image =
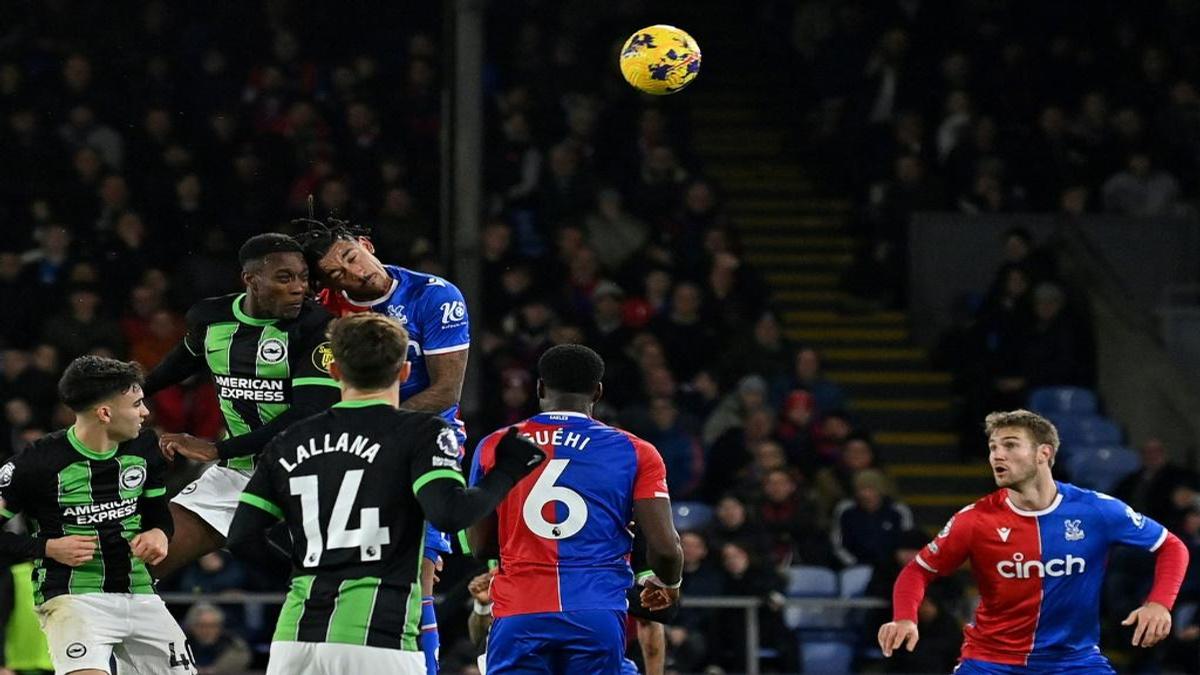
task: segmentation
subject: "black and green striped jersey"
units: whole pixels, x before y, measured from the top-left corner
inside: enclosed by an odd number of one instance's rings
[[[239,437],[264,427],[294,406],[305,416],[326,408],[338,399],[338,384],[329,376],[328,366],[333,357],[324,333],[332,315],[308,299],[295,319],[261,319],[249,316],[243,311],[244,293],[201,300],[187,313],[187,333],[177,354],[189,362],[172,377],[161,377],[163,370],[174,370],[172,357],[147,377],[148,394],[202,367],[211,373],[229,437]],[[227,458],[227,466],[251,471],[258,446],[244,456]]]
[[[77,438],[73,427],[40,438],[0,469],[0,499],[4,499],[0,515],[8,519],[21,512],[28,518],[33,536],[45,540],[70,535],[97,536],[99,545],[92,560],[73,568],[46,557],[34,559],[35,604],[63,594],[109,593],[154,594],[154,583],[144,563],[131,554],[129,541],[143,530],[143,499],[164,497],[165,464],[159,452],[157,436],[151,429],[105,453],[89,449]]]
[[[240,509],[236,518],[269,514],[284,520],[291,531],[294,577],[274,635],[275,641],[332,642],[417,651],[421,610],[420,570],[425,540],[425,517],[415,492],[432,480],[449,479],[464,484],[454,430],[436,415],[398,410],[381,401],[338,402],[332,409],[295,424],[269,444],[240,500],[258,509]]]

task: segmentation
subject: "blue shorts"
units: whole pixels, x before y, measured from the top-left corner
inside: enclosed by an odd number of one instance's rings
[[[487,674],[492,675],[526,674],[551,675],[561,673],[597,675],[620,675],[625,672],[625,612],[616,610],[577,610],[568,612],[527,614],[497,618],[492,625],[487,645]]]
[[[1030,658],[1028,666],[1008,665],[970,659],[962,660],[952,673],[955,675],[1006,675],[1068,673],[1072,675],[1113,675],[1115,672],[1108,660],[1098,652],[1082,656],[1066,658]]]
[[[432,562],[436,563],[440,555],[446,555],[452,552],[450,536],[438,530],[426,522],[426,531],[424,551],[424,555]]]

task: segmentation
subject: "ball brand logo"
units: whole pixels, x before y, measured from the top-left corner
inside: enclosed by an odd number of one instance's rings
[[[1002,561],[996,564],[997,572],[1005,579],[1022,579],[1067,576],[1078,573],[1083,574],[1086,569],[1086,559],[1068,554],[1065,559],[1059,558],[1043,561],[1035,560],[1025,561],[1022,553],[1018,552],[1013,554],[1011,561]]]

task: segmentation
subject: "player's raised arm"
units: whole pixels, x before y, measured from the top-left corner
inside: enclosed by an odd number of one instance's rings
[[[545,460],[545,452],[531,441],[518,435],[516,428],[511,426],[497,444],[495,466],[473,487],[466,487],[460,470],[448,468],[435,468],[440,455],[446,458],[457,457],[457,440],[452,429],[438,421],[439,431],[429,444],[434,455],[415,457],[413,475],[417,476],[413,489],[428,521],[440,530],[451,531],[464,529],[491,514],[516,483]]]

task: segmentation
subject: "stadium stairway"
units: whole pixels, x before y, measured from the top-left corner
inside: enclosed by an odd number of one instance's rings
[[[693,107],[691,122],[694,147],[708,174],[720,183],[748,260],[763,274],[771,289],[788,337],[796,343],[813,345],[822,352],[827,376],[846,390],[854,417],[873,432],[881,460],[897,480],[904,500],[911,506],[919,526],[936,532],[948,516],[993,488],[989,470],[982,461],[963,465],[959,458],[958,439],[952,432],[950,374],[931,370],[926,352],[911,341],[908,316],[904,312],[852,309],[849,297],[840,289],[842,277],[860,243],[846,225],[853,207],[849,198],[822,187],[820,166],[790,148],[796,116],[772,90],[769,73],[751,63],[762,57],[743,50],[753,21],[731,14],[727,3],[697,3],[689,21],[704,52],[704,69],[696,83],[683,94]]]

